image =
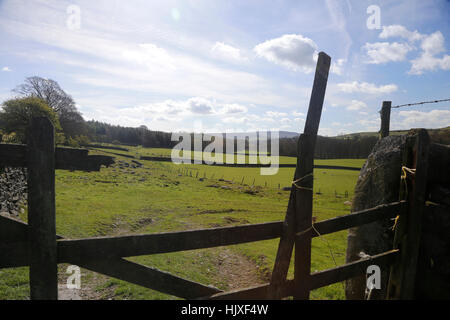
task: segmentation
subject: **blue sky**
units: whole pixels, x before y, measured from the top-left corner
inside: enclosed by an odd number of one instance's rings
[[[151,129],[169,131],[190,130],[209,132],[246,131],[273,129],[301,132],[304,125],[318,51],[324,51],[332,57],[332,63],[319,133],[328,136],[359,131],[377,131],[379,127],[379,110],[383,100],[391,100],[393,105],[430,100],[450,98],[450,1],[354,1],[350,0],[282,1],[204,1],[200,0],[182,1],[42,1],[0,0],[0,101],[11,98],[11,90],[27,77],[36,75],[56,80],[66,92],[72,95],[85,118],[130,126],[145,125]],[[414,127],[436,128],[450,125],[450,103],[440,103],[392,110],[391,129],[406,129]]]

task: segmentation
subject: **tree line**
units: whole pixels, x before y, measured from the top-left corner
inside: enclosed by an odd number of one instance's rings
[[[330,137],[318,136],[316,141],[315,152],[315,159],[328,159],[363,158],[367,158],[379,138],[376,136],[368,136],[354,135],[350,137]],[[289,156],[297,156],[297,138],[282,138],[280,141],[280,155]]]
[[[75,147],[87,145],[92,142],[129,145],[158,148],[172,148],[179,142],[171,140],[173,134],[166,132],[149,130],[145,125],[138,127],[127,127],[91,120],[86,122],[76,106],[74,99],[62,89],[56,81],[35,76],[24,79],[24,83],[17,86],[13,91],[15,97],[2,103],[2,108],[0,112],[0,142],[19,143],[26,143],[26,129],[31,118],[38,116],[47,116],[55,127],[57,144]],[[315,157],[323,159],[332,158],[366,158],[378,140],[377,136],[355,134],[347,137],[328,137],[318,136],[315,151]],[[279,143],[279,154],[283,156],[297,156],[297,138],[280,138]],[[434,140],[440,143],[450,143],[450,127],[438,130],[429,130]],[[202,144],[203,148],[211,142],[205,140]],[[195,135],[191,134],[192,147]],[[248,141],[245,148],[248,150]]]
[[[2,109],[0,113],[0,141],[7,142],[26,143],[26,129],[31,118],[38,116],[45,116],[49,118],[55,127],[57,144],[75,147],[87,145],[92,142],[131,145],[140,145],[144,147],[165,148],[173,148],[179,141],[172,141],[172,133],[150,130],[144,125],[136,128],[109,124],[93,120],[85,121],[77,107],[73,98],[62,89],[56,81],[35,76],[25,79],[24,83],[17,86],[13,91],[15,98],[2,102]],[[318,137],[316,149],[316,158],[366,158],[377,139],[370,136],[370,138],[358,137],[350,139],[342,139]],[[280,155],[291,156],[296,156],[297,138],[285,138],[280,140]],[[204,148],[211,142],[203,140],[202,147]],[[194,135],[191,134],[192,147],[194,147]]]
[[[103,143],[107,143],[127,145],[135,146],[140,145],[144,147],[159,148],[171,148],[177,143],[171,141],[171,133],[159,131],[151,131],[144,125],[136,128],[134,127],[125,127],[117,125],[112,125],[107,123],[91,120],[86,122],[88,132],[87,136],[92,141]]]

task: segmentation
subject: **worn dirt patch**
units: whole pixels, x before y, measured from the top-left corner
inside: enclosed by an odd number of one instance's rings
[[[215,265],[217,272],[214,277],[216,282],[222,283],[226,285],[226,290],[231,290],[250,287],[268,282],[270,275],[258,269],[258,264],[245,256],[227,248],[221,248],[217,253]],[[114,286],[106,287],[105,285],[109,278],[105,276],[85,269],[81,269],[81,289],[68,289],[66,284],[68,275],[65,271],[68,265],[64,265],[60,270],[59,275],[58,295],[59,300],[109,300],[114,299]]]
[[[208,210],[200,211],[196,214],[212,214],[225,213],[242,212],[247,210],[240,209],[236,209],[230,208],[231,209],[226,209],[212,210]]]
[[[154,218],[152,217],[145,217],[140,219],[131,225],[131,231],[135,231],[142,228],[155,222]]]
[[[81,285],[80,289],[71,289],[67,288],[67,280],[70,274],[65,273],[69,264],[64,264],[59,268],[58,275],[58,300],[103,300],[112,298],[114,295],[114,287],[103,288],[102,290],[97,290],[97,287],[102,286],[108,281],[108,277],[85,269],[81,268]]]
[[[256,263],[244,256],[224,247],[218,254],[217,263],[217,268],[218,272],[217,277],[229,286],[226,290],[230,290],[254,286],[260,284],[266,283],[267,281],[266,277],[260,276]]]

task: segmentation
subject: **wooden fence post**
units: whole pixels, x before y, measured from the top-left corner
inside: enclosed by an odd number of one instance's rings
[[[423,213],[425,205],[427,188],[428,160],[430,144],[430,139],[426,130],[422,129],[418,132],[414,145],[413,152],[411,152],[411,140],[407,140],[407,145],[403,157],[407,162],[402,165],[407,166],[409,165],[415,169],[415,173],[407,173],[413,177],[406,176],[403,180],[406,185],[401,192],[401,196],[406,197],[408,201],[408,209],[400,216],[395,236],[394,243],[394,248],[400,248],[400,256],[397,261],[391,268],[388,290],[388,299],[414,299],[417,267],[421,240]]]
[[[391,101],[383,101],[381,112],[381,127],[380,132],[381,138],[383,138],[389,136],[390,124],[391,105]]]
[[[297,236],[295,239],[295,257],[294,280],[295,288],[294,295],[294,299],[309,299],[309,283],[311,263],[311,234],[313,202],[313,177],[315,144],[319,126],[327,83],[331,59],[328,55],[320,52],[307,116],[305,124],[304,133],[299,139],[298,149],[299,157],[297,167],[297,174],[295,179],[301,179],[311,174],[308,178],[298,183],[302,188],[295,186],[296,232],[303,232],[304,236]],[[309,233],[304,231],[309,229]]]
[[[294,299],[309,299],[309,288],[311,249],[312,206],[313,166],[315,143],[321,116],[331,59],[328,55],[322,52],[319,54],[304,132],[298,139],[298,149],[297,164],[292,187],[284,224],[284,230],[280,240],[268,294],[268,299],[280,299],[288,271],[295,242]],[[302,233],[302,237],[295,234]]]
[[[57,267],[57,251],[55,217],[55,161],[54,128],[49,118],[33,118],[28,129],[27,137],[28,151],[27,150],[28,173],[28,221],[30,229],[29,233],[30,239],[30,297],[34,300],[56,300],[58,296]]]

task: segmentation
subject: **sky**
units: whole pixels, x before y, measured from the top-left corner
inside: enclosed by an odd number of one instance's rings
[[[379,111],[383,101],[392,101],[392,105],[450,98],[450,0],[387,1],[326,0],[304,1],[259,0],[215,1],[208,0],[160,1],[136,0],[126,1],[108,0],[84,1],[0,0],[0,103],[14,96],[11,90],[31,76],[53,79],[73,97],[84,118],[125,126],[146,125],[150,130],[210,132],[243,132],[259,130],[277,130],[302,132],[309,103],[318,51],[325,51],[332,59],[319,134],[330,136],[355,132],[378,131],[380,126]],[[391,130],[415,128],[438,128],[450,125],[450,102],[392,109]]]

